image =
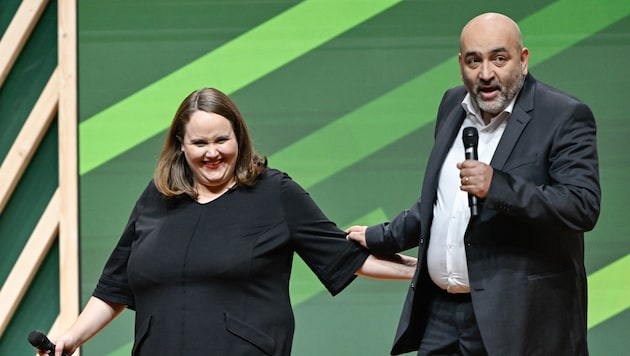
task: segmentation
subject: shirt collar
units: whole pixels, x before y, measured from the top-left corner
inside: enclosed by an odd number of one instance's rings
[[[487,126],[482,119],[477,106],[472,100],[471,94],[467,93],[461,104],[467,115],[481,131],[492,132],[494,131],[510,117],[513,110],[518,93],[514,97],[505,109],[499,114],[491,118],[490,122]]]

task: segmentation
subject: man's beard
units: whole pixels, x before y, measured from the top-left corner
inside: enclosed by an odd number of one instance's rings
[[[474,99],[480,111],[489,113],[496,116],[503,111],[517,94],[523,85],[525,77],[521,72],[518,72],[516,76],[512,77],[505,85],[496,80],[489,83],[482,83],[485,85],[489,84],[498,88],[500,93],[496,99],[489,101],[485,100],[479,95],[480,89],[480,84],[476,83],[474,90]]]

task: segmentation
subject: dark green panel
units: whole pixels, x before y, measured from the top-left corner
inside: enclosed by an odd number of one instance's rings
[[[57,1],[49,1],[38,22],[2,86],[0,90],[0,157],[4,159],[54,70],[57,65]],[[4,209],[0,214],[0,250],[2,254],[0,261],[0,280],[4,283],[17,259],[58,185],[58,132],[55,117],[53,123],[44,136],[32,159]],[[59,271],[58,251],[56,244],[36,275],[32,285],[3,334],[0,344],[0,354],[33,354],[34,350],[26,340],[31,328],[48,329],[58,313],[59,297]],[[3,33],[18,6],[15,1],[3,1],[0,13],[0,24]]]
[[[9,25],[12,20],[14,15],[22,1],[20,0],[4,0],[0,2],[0,34],[4,34]]]
[[[0,258],[0,281],[5,281],[23,248],[58,186],[58,160],[57,156],[58,138],[57,126],[54,122],[44,137],[41,144],[7,204],[4,210],[0,215],[0,251],[2,251],[2,258]]]
[[[57,64],[57,1],[50,1],[42,15],[40,21],[35,27],[31,36],[25,45],[4,83],[0,88],[0,157],[5,157],[25,121],[42,91]]]
[[[80,117],[84,119],[89,117],[171,72],[229,41],[299,2],[295,0],[251,1],[162,1],[142,0],[118,1],[79,1],[79,57]]]
[[[45,332],[50,329],[59,312],[59,255],[58,244],[54,243],[41,265],[21,303],[4,333],[0,339],[0,355],[34,355],[34,349],[26,339],[32,330],[37,329]]]
[[[630,330],[630,310],[626,310],[612,318],[604,323],[597,326],[589,331],[588,337],[590,354],[594,356],[621,355],[627,354],[630,343],[627,336],[627,331]]]

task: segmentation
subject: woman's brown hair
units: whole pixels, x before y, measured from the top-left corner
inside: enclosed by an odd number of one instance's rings
[[[234,173],[236,185],[248,187],[253,185],[258,177],[265,171],[267,164],[266,158],[257,154],[254,150],[246,123],[236,105],[229,97],[217,89],[209,88],[204,88],[195,91],[188,95],[179,106],[169,129],[154,175],[154,181],[157,188],[164,196],[171,197],[186,194],[195,199],[199,196],[195,186],[193,174],[187,163],[181,148],[181,141],[184,136],[185,128],[194,112],[199,111],[218,114],[226,118],[231,124],[237,140],[239,152]]]

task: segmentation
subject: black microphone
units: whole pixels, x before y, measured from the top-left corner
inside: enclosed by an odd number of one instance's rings
[[[474,127],[467,127],[463,129],[462,138],[465,151],[465,158],[468,160],[478,160],[478,154],[477,150],[478,142],[478,130]],[[468,196],[469,205],[471,212],[471,216],[476,216],[479,214],[478,201],[477,197],[469,193]]]
[[[28,334],[28,339],[32,346],[43,352],[48,352],[52,355],[55,351],[55,344],[51,343],[51,342],[44,333],[38,330],[33,330]],[[63,352],[62,356],[70,356],[65,352]]]

